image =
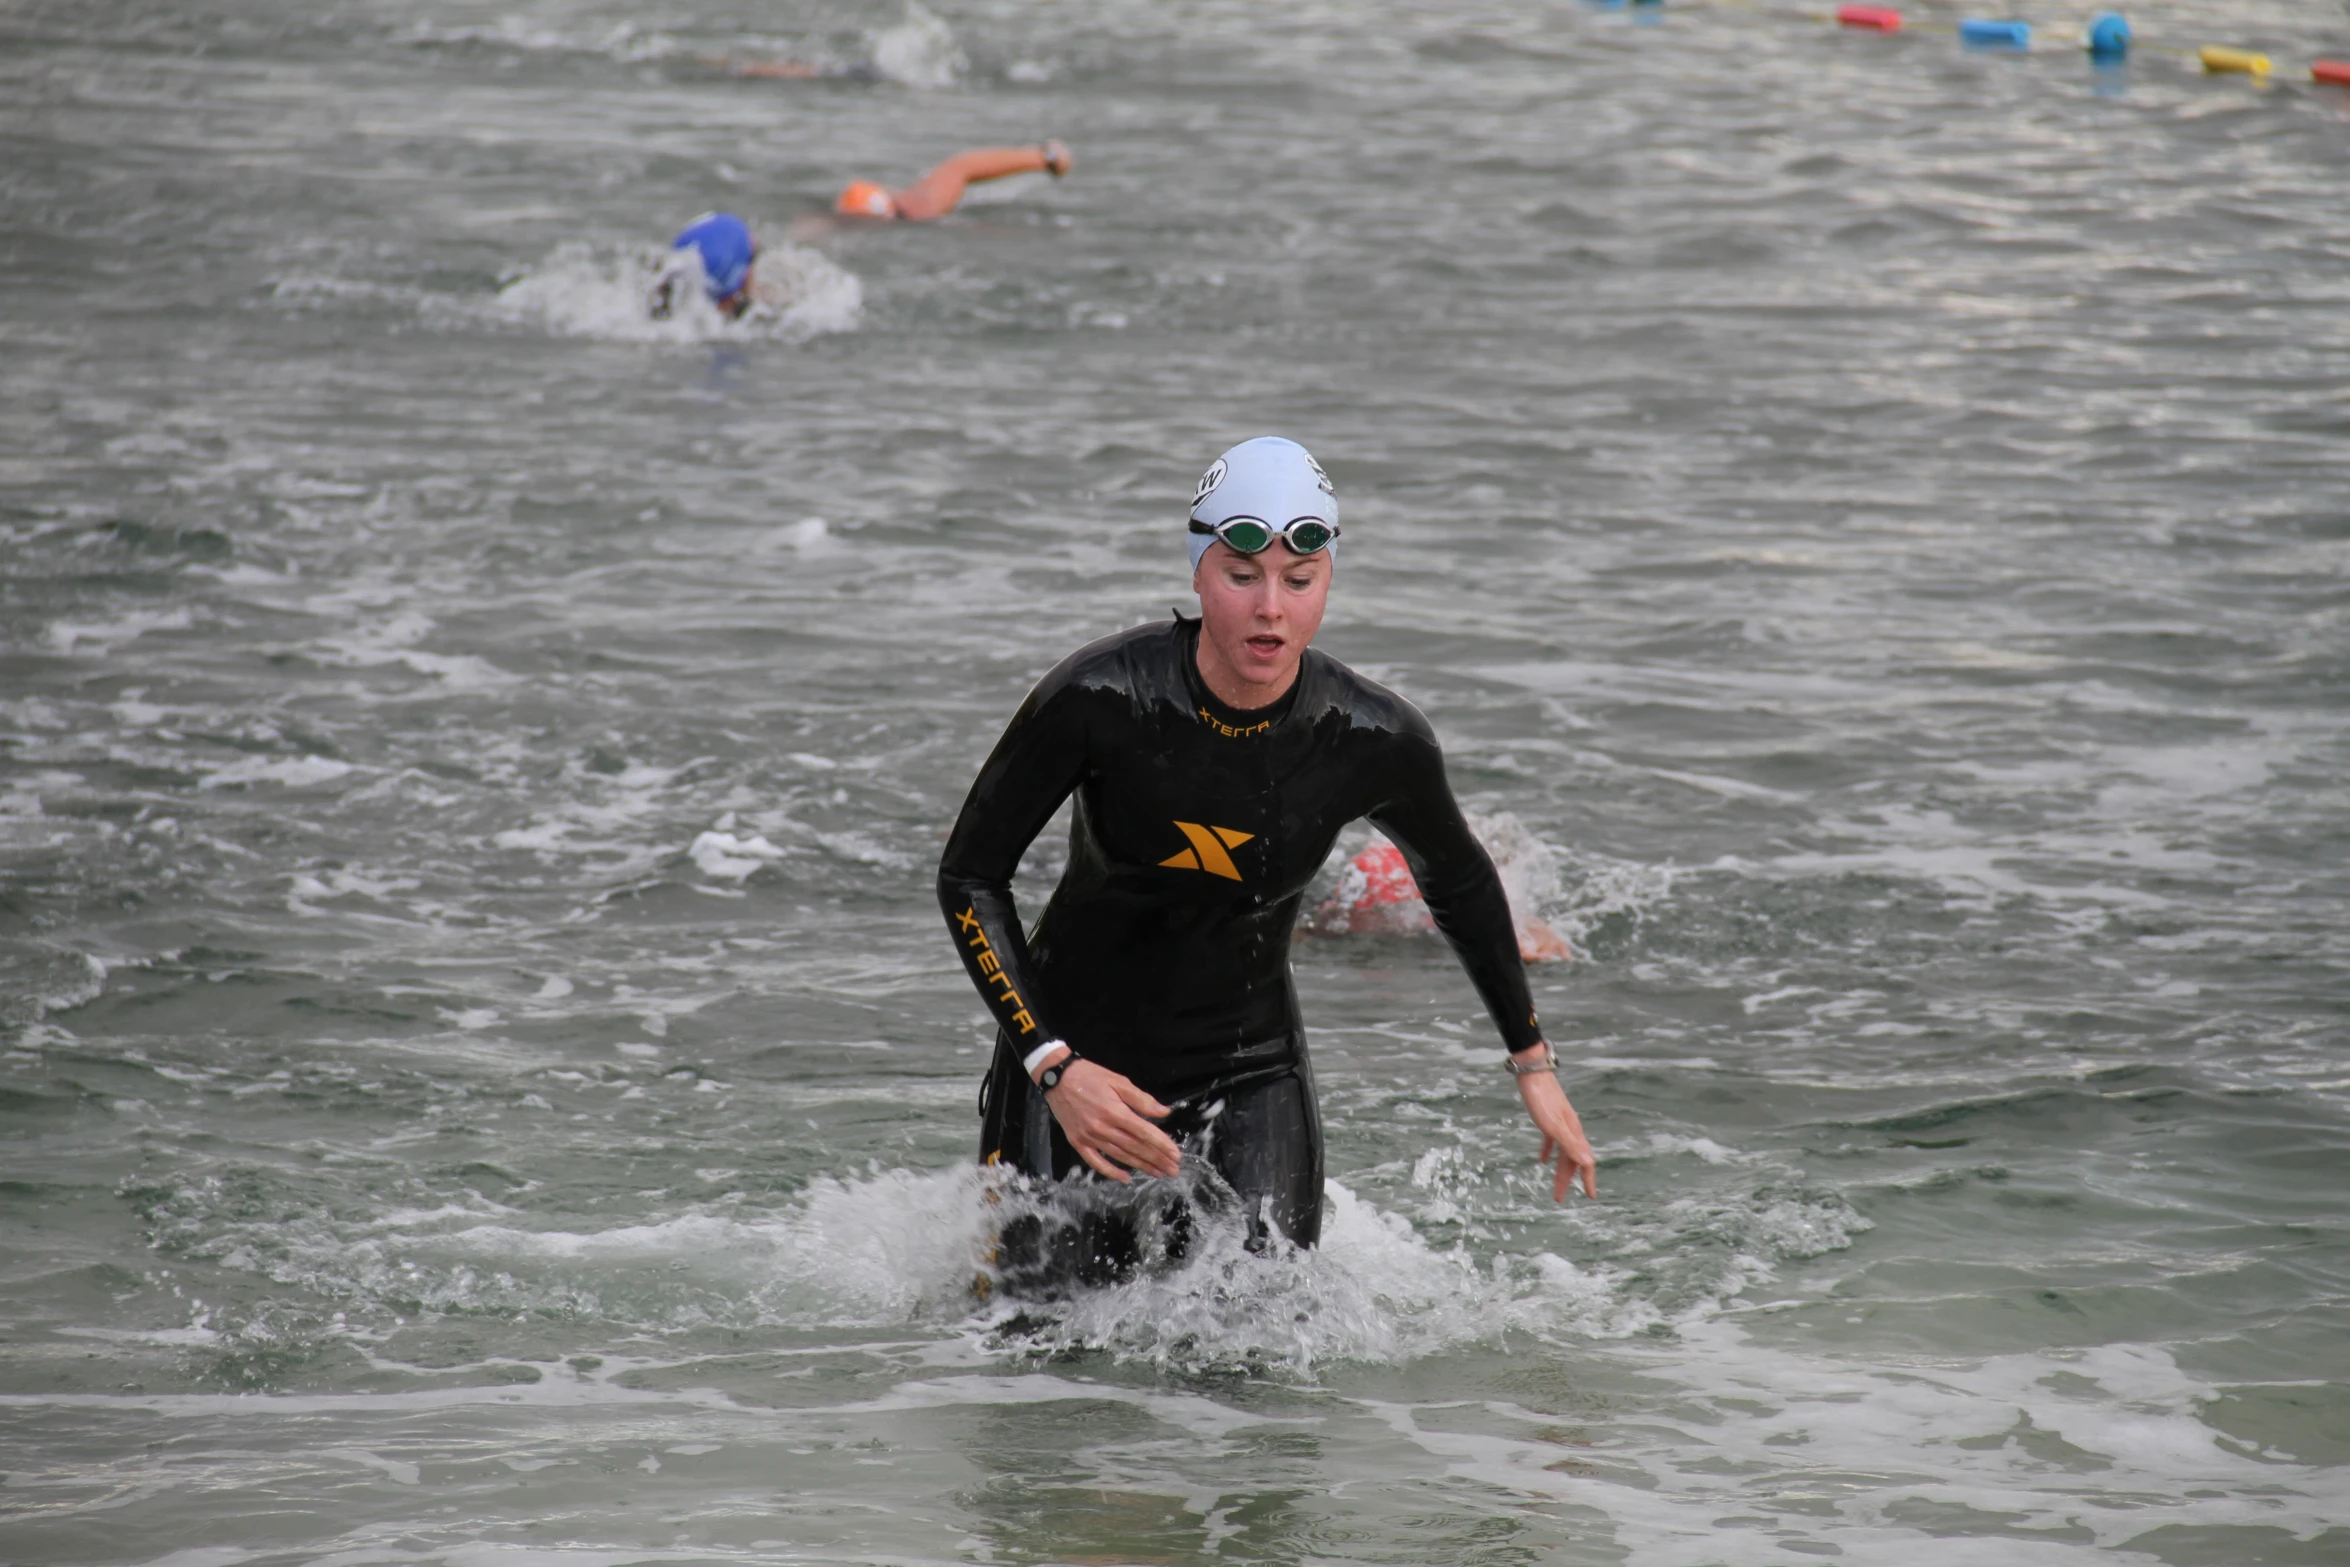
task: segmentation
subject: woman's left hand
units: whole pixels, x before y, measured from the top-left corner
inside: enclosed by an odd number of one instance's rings
[[[1596,1159],[1578,1117],[1555,1073],[1546,1071],[1518,1076],[1517,1084],[1522,1100],[1543,1137],[1538,1162],[1548,1163],[1555,1158],[1554,1201],[1563,1203],[1571,1186],[1579,1181],[1586,1198],[1596,1199]]]

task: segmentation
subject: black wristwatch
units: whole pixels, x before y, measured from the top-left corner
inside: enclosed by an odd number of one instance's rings
[[[1073,1051],[1041,1071],[1036,1080],[1041,1090],[1049,1092],[1059,1085],[1068,1068],[1076,1064],[1080,1057]]]

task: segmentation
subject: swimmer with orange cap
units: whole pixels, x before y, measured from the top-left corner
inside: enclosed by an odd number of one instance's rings
[[[879,68],[868,62],[859,62],[844,66],[824,66],[789,60],[737,60],[728,56],[697,55],[692,58],[695,64],[743,78],[778,80],[811,80],[830,79],[875,84],[883,79]]]
[[[845,217],[880,220],[932,221],[953,212],[969,185],[1024,173],[1049,172],[1057,179],[1067,173],[1073,160],[1067,146],[1054,139],[1039,146],[972,149],[948,158],[905,189],[893,192],[872,181],[858,180],[848,185],[836,200],[834,212]]]

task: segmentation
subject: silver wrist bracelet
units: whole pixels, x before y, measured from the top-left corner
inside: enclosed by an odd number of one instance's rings
[[[1505,1057],[1504,1066],[1514,1076],[1522,1076],[1545,1072],[1555,1072],[1558,1065],[1555,1049],[1546,1042],[1542,1045],[1543,1055],[1531,1062],[1521,1062],[1514,1057]]]

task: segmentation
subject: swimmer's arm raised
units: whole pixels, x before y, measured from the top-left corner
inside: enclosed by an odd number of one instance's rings
[[[1067,172],[1071,161],[1067,148],[1056,141],[1037,146],[975,149],[947,158],[906,189],[892,195],[899,217],[919,222],[939,218],[954,210],[969,185],[1023,173],[1049,171],[1057,177]]]

